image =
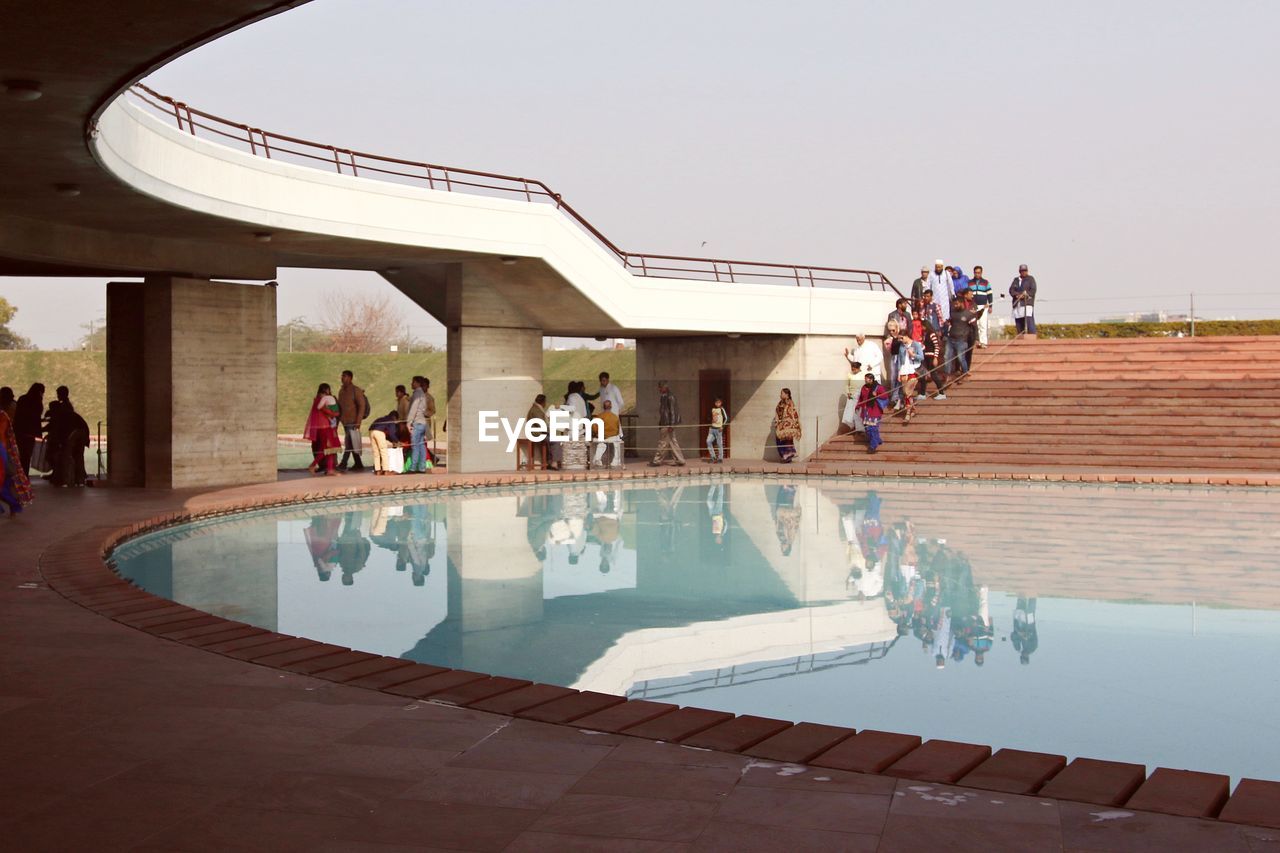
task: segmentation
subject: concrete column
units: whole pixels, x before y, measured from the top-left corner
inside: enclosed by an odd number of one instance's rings
[[[106,362],[107,394],[108,474],[111,485],[140,486],[145,485],[144,435],[144,407],[141,403],[142,378],[144,373],[145,286],[138,283],[111,282],[107,287],[107,357]]]
[[[507,453],[505,437],[495,443],[479,442],[480,411],[490,411],[512,420],[524,417],[542,385],[542,330],[534,326],[520,307],[497,292],[488,280],[484,269],[467,265],[451,265],[447,275],[447,332],[448,462],[450,473],[509,470],[515,466],[515,452]]]
[[[160,276],[148,278],[145,284],[111,283],[108,287],[108,398],[109,476],[113,484],[168,488],[199,487],[274,481],[276,477],[276,294],[274,288]]]

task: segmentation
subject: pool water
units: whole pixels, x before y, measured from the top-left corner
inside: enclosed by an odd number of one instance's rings
[[[113,556],[120,573],[160,596],[264,628],[428,663],[693,706],[1033,750],[1272,779],[1280,778],[1280,491],[1065,485],[708,476],[664,484],[577,484],[351,501],[240,515],[161,531],[126,543]]]

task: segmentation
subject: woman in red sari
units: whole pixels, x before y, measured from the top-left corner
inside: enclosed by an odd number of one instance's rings
[[[323,382],[319,387],[310,410],[303,437],[311,442],[313,454],[313,462],[308,470],[313,474],[320,474],[323,467],[325,476],[336,474],[336,457],[341,445],[336,428],[339,409],[336,398],[332,394],[329,384]]]
[[[16,516],[33,498],[29,480],[22,466],[21,459],[11,420],[7,412],[0,410],[0,501],[8,507],[11,515]]]

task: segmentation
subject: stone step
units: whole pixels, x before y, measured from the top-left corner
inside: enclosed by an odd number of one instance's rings
[[[1093,349],[1107,347],[1129,349],[1152,348],[1171,348],[1190,349],[1202,347],[1229,347],[1243,344],[1280,347],[1280,336],[1198,336],[1200,337],[1168,338],[1145,337],[1125,338],[1022,338],[1008,343],[1010,349],[1033,349],[1072,348]],[[1002,342],[991,345],[993,350],[1006,344]]]
[[[1237,419],[1223,418],[1219,423],[1205,424],[1190,424],[1181,419],[1154,424],[1147,419],[1130,419],[1129,423],[1118,423],[1080,418],[1071,419],[1071,423],[1056,419],[1050,423],[1037,419],[1022,419],[1014,423],[1005,419],[994,425],[989,420],[975,419],[960,421],[949,418],[926,418],[922,413],[905,429],[897,418],[881,424],[881,435],[915,434],[954,435],[1042,435],[1048,428],[1058,433],[1091,433],[1095,435],[1168,435],[1166,429],[1177,435],[1193,435],[1197,437],[1221,439],[1232,438],[1280,439],[1275,426],[1270,424],[1243,424]],[[854,433],[843,433],[832,438],[832,442],[853,441]]]
[[[937,451],[931,448],[920,449],[910,446],[896,448],[887,442],[873,455],[862,449],[849,451],[823,449],[810,458],[813,463],[836,463],[874,456],[879,464],[912,464],[927,468],[934,464],[955,464],[969,466],[1016,466],[1030,465],[1055,467],[1108,468],[1177,468],[1182,467],[1211,470],[1280,471],[1280,463],[1264,464],[1271,460],[1192,454],[1185,455],[1125,454],[1084,453],[1064,451],[1038,452],[1033,448],[1025,452],[1005,451],[969,451],[959,452]]]
[[[990,406],[954,406],[949,402],[918,404],[918,414],[911,427],[923,426],[932,421],[954,425],[967,425],[975,429],[994,429],[1005,425],[1056,426],[1090,428],[1094,426],[1125,426],[1140,425],[1152,429],[1154,425],[1174,427],[1197,426],[1225,428],[1234,426],[1275,430],[1280,427],[1280,419],[1251,415],[1203,413],[1199,410],[1171,410],[1165,413],[1144,411],[1107,413],[1104,417],[1079,413],[1078,407],[1060,412],[1026,413],[1004,410],[998,412],[998,419],[992,416]],[[887,433],[891,429],[901,425],[901,416],[893,416],[882,421],[882,432]],[[928,406],[948,406],[945,410],[929,411]]]
[[[996,433],[959,438],[953,434],[916,432],[914,426],[899,431],[881,433],[884,440],[899,446],[910,446],[921,451],[952,452],[980,451],[1039,452],[1068,447],[1119,455],[1133,454],[1139,452],[1183,456],[1197,453],[1238,458],[1276,459],[1280,466],[1280,438],[1261,439],[1237,436],[1215,439],[1194,436],[1167,438],[1160,436],[1103,436],[1067,432],[1033,436],[1023,434],[1013,435]],[[862,449],[864,441],[841,437],[826,445],[829,450]]]

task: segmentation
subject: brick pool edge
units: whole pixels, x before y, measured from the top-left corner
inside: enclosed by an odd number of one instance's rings
[[[373,496],[415,495],[433,492],[474,493],[524,485],[686,477],[717,478],[734,474],[841,475],[840,468],[746,466],[725,472],[695,468],[475,475],[464,480],[429,478],[308,493],[225,501],[194,510],[164,513],[115,529],[92,529],[63,539],[40,555],[40,570],[50,587],[68,600],[119,623],[168,640],[235,659],[327,681],[440,704],[782,762],[988,790],[1276,828],[1280,828],[1280,782],[1243,779],[1232,793],[1226,776],[1158,767],[1148,777],[1145,766],[1080,757],[1068,763],[1064,756],[940,740],[922,740],[921,736],[772,719],[647,701],[417,663],[276,632],[217,616],[144,592],[115,573],[108,563],[113,550],[126,540],[167,527],[246,512]],[[1101,475],[1081,482],[1194,483]],[[1206,479],[1205,485],[1275,485],[1224,477]],[[969,477],[965,479],[1060,480],[1055,476],[1012,474],[1007,477]]]

